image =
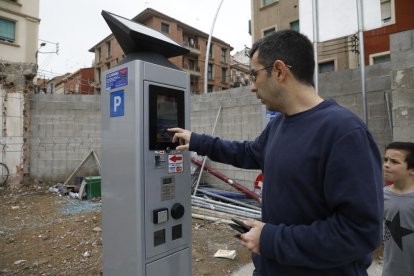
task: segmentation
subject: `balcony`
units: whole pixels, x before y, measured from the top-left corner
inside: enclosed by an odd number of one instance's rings
[[[200,72],[200,68],[197,66],[191,66],[188,64],[184,64],[183,68],[184,70],[192,75],[196,76],[200,76],[201,75]]]
[[[200,49],[199,45],[198,45],[195,43],[189,43],[188,41],[184,41],[183,43],[183,47],[184,47],[189,50],[191,51],[189,52],[196,55],[200,55]]]

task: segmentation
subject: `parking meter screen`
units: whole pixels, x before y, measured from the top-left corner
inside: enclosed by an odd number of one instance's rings
[[[184,128],[184,91],[155,85],[149,85],[149,98],[150,116],[149,120],[150,126],[150,142],[149,140],[150,150],[165,150],[168,148],[173,149],[178,145],[172,143],[173,133],[167,131],[168,128],[177,127]]]

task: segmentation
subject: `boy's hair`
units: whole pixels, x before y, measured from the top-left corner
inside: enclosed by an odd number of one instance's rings
[[[401,150],[405,151],[407,153],[406,156],[405,161],[407,164],[407,168],[409,169],[413,169],[414,167],[414,143],[408,142],[391,142],[386,148],[386,150],[390,149]]]
[[[313,79],[315,64],[313,46],[309,39],[302,34],[293,30],[281,30],[264,37],[255,42],[249,52],[250,59],[258,49],[259,52],[258,57],[258,62],[265,66],[273,65],[274,61],[279,60],[283,61],[287,65],[291,65],[290,70],[297,80],[307,85],[314,87],[314,79]],[[270,73],[271,69],[270,67],[266,72]]]

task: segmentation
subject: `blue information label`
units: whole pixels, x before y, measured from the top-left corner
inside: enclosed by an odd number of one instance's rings
[[[114,89],[123,86],[128,85],[128,68],[124,68],[110,73],[109,72],[106,76],[106,88],[109,89]]]
[[[113,117],[124,116],[124,90],[119,90],[121,91],[118,91],[110,93],[110,117]]]

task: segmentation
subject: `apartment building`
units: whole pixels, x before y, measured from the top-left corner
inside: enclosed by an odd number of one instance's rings
[[[252,32],[253,42],[275,31],[285,29],[291,29],[299,31],[299,0],[252,0]],[[355,38],[350,38],[346,37],[321,43],[318,46],[318,54],[319,72],[336,71],[334,70],[349,68],[353,68],[357,66],[358,57],[355,51]]]
[[[207,46],[208,34],[153,9],[148,8],[132,19],[134,21],[161,32],[169,37],[184,47],[190,50],[188,54],[181,56],[170,58],[170,61],[190,74],[191,93],[194,94],[204,93],[205,57]],[[231,87],[230,69],[231,65],[230,53],[233,48],[227,43],[219,39],[212,37],[207,69],[207,92],[218,91],[227,89]],[[95,78],[97,83],[101,83],[101,73],[115,65],[124,58],[124,54],[120,46],[113,35],[111,34],[91,48],[89,51],[95,54],[94,69],[95,67]],[[101,87],[97,87],[98,94]]]
[[[73,73],[68,73],[62,76],[56,77],[51,80],[47,83],[47,93],[54,94],[64,95],[65,94],[95,94],[94,86],[95,88],[94,75],[94,67],[88,68],[82,68]]]
[[[235,88],[235,87],[248,86],[250,83],[249,79],[250,63],[250,59],[247,54],[248,48],[245,49],[237,52],[232,56],[231,57],[231,75],[230,73],[232,87]]]
[[[410,0],[377,0],[381,2],[381,15],[383,23],[383,27],[370,31],[364,33],[365,65],[379,62],[389,61],[389,38],[390,34],[414,28],[414,19],[413,21],[410,14],[414,9],[414,1]],[[253,40],[254,41],[276,30],[287,29],[293,29],[299,31],[299,0],[252,0],[252,17],[251,28]],[[339,38],[334,40],[318,43],[318,64],[320,73],[358,67],[358,44],[359,42],[357,34],[351,36]]]
[[[0,59],[2,62],[29,63],[36,63],[36,59],[38,47],[38,33],[40,21],[39,16],[39,0],[0,0]]]
[[[414,29],[414,20],[412,14],[414,10],[414,0],[379,0],[381,3],[381,11],[382,27],[377,29],[371,30],[364,33],[365,64],[373,64],[388,61],[390,60],[390,34],[396,33],[408,30]]]

